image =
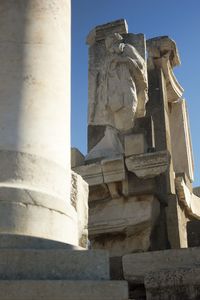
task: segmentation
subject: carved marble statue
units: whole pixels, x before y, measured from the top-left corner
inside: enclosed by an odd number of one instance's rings
[[[145,116],[145,105],[148,99],[147,94],[147,85],[146,64],[144,60],[132,45],[123,42],[123,38],[119,33],[114,33],[107,36],[105,40],[106,54],[104,62],[96,76],[95,102],[91,104],[89,116],[89,124],[100,124],[109,125],[121,131],[126,131],[133,127],[133,122],[135,117]]]

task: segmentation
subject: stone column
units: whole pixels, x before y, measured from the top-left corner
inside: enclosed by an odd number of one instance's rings
[[[39,237],[66,242],[77,245],[77,218],[76,213],[70,202],[70,163],[69,159],[70,139],[69,133],[70,125],[70,10],[70,0],[0,0],[0,7],[0,233],[26,235]]]

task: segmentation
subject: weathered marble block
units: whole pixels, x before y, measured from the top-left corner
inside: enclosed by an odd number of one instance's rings
[[[132,251],[147,250],[150,246],[150,237],[160,211],[160,202],[153,196],[147,195],[142,197],[130,197],[126,199],[121,198],[109,200],[110,201],[93,202],[90,208],[89,229],[90,239],[93,247],[98,248],[105,248],[110,250],[110,256],[119,256]]]
[[[141,154],[146,152],[147,148],[147,144],[145,139],[144,134],[129,134],[131,135],[127,135],[124,137],[124,141],[125,155],[127,157],[136,154]]]
[[[90,164],[77,167],[73,169],[76,172],[81,175],[86,182],[90,185],[98,185],[103,183],[103,174],[102,167],[100,163],[92,163],[94,164]]]
[[[161,174],[165,172],[169,167],[170,156],[168,152],[166,151],[162,151],[158,152],[150,153],[134,155],[130,157],[125,159],[126,165],[129,171],[133,173],[140,178],[152,178]]]
[[[110,159],[106,159],[102,160],[101,164],[102,166],[104,181],[106,183],[121,181],[122,181],[125,179],[126,173],[125,169],[124,158],[121,156],[122,157],[118,157]]]

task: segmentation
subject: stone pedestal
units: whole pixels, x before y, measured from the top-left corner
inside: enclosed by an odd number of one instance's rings
[[[66,0],[51,1],[43,0],[3,0],[0,4],[0,108],[0,233],[27,235],[51,239],[78,245],[77,213],[70,203],[70,156],[69,152],[70,142],[70,59],[70,1]]]

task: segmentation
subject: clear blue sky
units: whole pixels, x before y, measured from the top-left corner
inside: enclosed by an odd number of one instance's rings
[[[187,101],[189,113],[195,165],[195,179],[194,186],[200,185],[200,98],[199,94],[200,82],[200,52],[200,0],[170,0],[166,1],[158,0],[123,0],[72,0],[72,115],[71,138],[72,146],[78,148],[82,153],[86,154],[87,144],[87,98],[88,84],[87,80],[88,64],[88,50],[85,41],[88,32],[97,25],[123,18],[127,20],[129,28],[129,32],[138,33],[144,33],[147,38],[163,35],[167,35],[176,41],[180,55],[182,64],[175,69],[175,73],[184,90],[184,97]]]

